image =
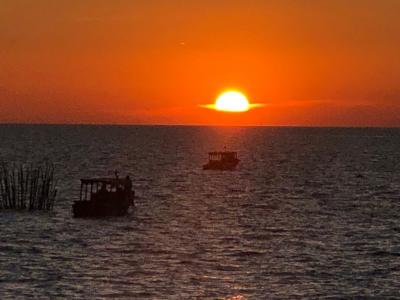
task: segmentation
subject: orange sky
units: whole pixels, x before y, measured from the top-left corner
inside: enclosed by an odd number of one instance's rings
[[[71,123],[279,125],[332,126],[400,126],[400,0],[278,0],[274,1],[258,0],[157,0],[81,0],[1,0],[0,5],[0,122]],[[230,87],[243,90],[254,103],[267,103],[265,107],[238,114],[216,112],[200,108],[200,104],[212,103],[220,91]]]

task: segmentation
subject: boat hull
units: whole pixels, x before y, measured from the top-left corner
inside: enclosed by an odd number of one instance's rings
[[[128,195],[124,194],[120,192],[116,193],[96,194],[92,195],[92,199],[88,201],[85,200],[75,201],[74,202],[72,209],[74,217],[81,218],[103,217],[112,216],[122,216],[127,214],[130,206],[134,206],[134,191]]]
[[[231,171],[235,170],[240,160],[236,159],[238,160],[230,161],[211,161],[203,166],[203,170],[224,170]]]
[[[73,213],[74,217],[79,218],[98,218],[110,216],[123,216],[127,214],[129,209],[130,204],[115,204],[111,205],[108,203],[97,203],[94,201],[75,201],[73,205]]]

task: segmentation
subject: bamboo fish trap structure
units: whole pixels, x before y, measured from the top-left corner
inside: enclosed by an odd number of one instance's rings
[[[56,196],[56,191],[55,168],[53,164],[48,162],[38,165],[10,164],[4,163],[0,164],[0,209],[35,210],[50,210],[53,208]]]

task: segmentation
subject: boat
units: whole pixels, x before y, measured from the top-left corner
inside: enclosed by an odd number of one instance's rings
[[[113,178],[101,178],[81,179],[80,196],[79,201],[75,201],[72,208],[74,217],[79,218],[88,218],[95,217],[93,218],[113,216],[122,216],[127,214],[130,207],[134,205],[134,191],[132,191],[132,183],[128,175],[125,179]]]
[[[203,165],[203,170],[235,170],[237,165],[240,161],[237,156],[237,152],[228,151],[224,151],[214,152],[210,152],[208,153],[209,157],[209,161],[207,164]]]

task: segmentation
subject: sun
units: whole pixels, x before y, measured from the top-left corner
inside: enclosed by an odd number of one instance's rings
[[[252,109],[266,106],[262,103],[255,104],[250,102],[247,97],[244,93],[237,90],[226,90],[220,94],[217,98],[214,104],[198,105],[201,107],[218,111],[225,112],[231,112],[233,113],[246,112]]]
[[[215,103],[215,109],[220,111],[235,112],[244,112],[249,110],[250,106],[249,102],[247,98],[243,93],[236,91],[227,91],[219,95]]]

